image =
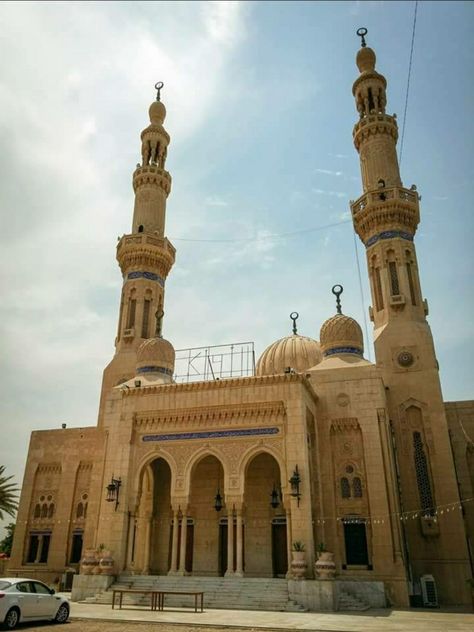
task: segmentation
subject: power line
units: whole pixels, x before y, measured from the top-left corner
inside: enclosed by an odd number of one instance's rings
[[[258,237],[231,239],[201,239],[185,238],[169,237],[171,241],[193,242],[212,243],[220,243],[253,242],[261,241],[269,239],[274,239],[295,236],[300,234],[320,231],[340,226],[345,224],[352,223],[352,219],[342,220],[342,221],[317,227],[305,228],[285,233],[273,234],[265,234]]]
[[[416,0],[415,5],[413,25],[411,45],[408,74],[407,83],[406,96],[405,101],[403,121],[400,148],[400,153],[399,164],[401,165],[402,160],[404,139],[406,120],[408,102],[410,82],[411,76],[412,65],[414,46],[416,25],[418,2],[418,0]]]

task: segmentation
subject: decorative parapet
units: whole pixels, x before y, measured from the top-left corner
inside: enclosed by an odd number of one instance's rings
[[[305,375],[296,373],[292,374],[285,374],[266,376],[255,376],[206,381],[155,385],[151,386],[142,386],[139,388],[123,388],[121,391],[124,397],[128,397],[141,396],[155,394],[181,393],[219,389],[242,388],[257,387],[261,386],[265,387],[277,384],[281,385],[290,384],[301,384],[306,390],[315,403],[318,398],[310,382]]]
[[[165,193],[167,197],[171,190],[171,186],[172,180],[170,174],[164,169],[157,165],[151,164],[150,165],[140,166],[137,167],[133,174],[133,188],[136,193],[138,188],[148,185],[152,185],[160,187]]]

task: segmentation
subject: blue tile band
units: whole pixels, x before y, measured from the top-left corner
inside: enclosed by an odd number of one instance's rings
[[[156,373],[156,372],[165,374],[170,376],[174,375],[172,370],[165,367],[150,365],[148,366],[144,366],[137,369],[137,374],[144,373]]]
[[[271,427],[267,428],[254,428],[230,430],[212,431],[206,431],[183,433],[145,435],[141,438],[143,442],[167,441],[195,439],[212,439],[232,437],[271,435],[275,435],[279,433],[279,428],[275,427]]]
[[[335,347],[324,352],[323,356],[329,356],[337,354],[346,353],[354,354],[358,355],[362,357],[363,356],[363,352],[359,348],[353,347]]]
[[[414,236],[411,234],[404,231],[398,231],[392,230],[390,231],[384,231],[378,234],[372,236],[365,244],[367,248],[369,247],[378,241],[387,239],[398,238],[404,239],[410,241],[414,241]]]
[[[146,271],[133,271],[127,274],[126,280],[130,280],[142,278],[153,281],[158,282],[163,288],[164,286],[165,280],[160,276],[154,273]]]

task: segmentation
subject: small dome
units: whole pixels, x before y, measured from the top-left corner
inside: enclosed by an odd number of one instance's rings
[[[320,331],[321,349],[324,356],[327,356],[342,353],[350,353],[362,356],[364,348],[362,331],[356,320],[343,314],[337,314],[324,322]]]
[[[137,362],[136,369],[138,374],[158,373],[172,377],[174,372],[175,358],[175,351],[170,342],[160,337],[156,337],[145,340],[139,347],[137,351]]]
[[[358,52],[356,58],[356,63],[361,73],[368,71],[373,71],[375,68],[376,60],[376,56],[374,51],[369,47],[362,47]]]
[[[284,373],[286,368],[290,367],[298,372],[303,372],[322,361],[322,356],[320,346],[318,342],[311,338],[295,334],[283,338],[271,344],[262,354],[257,362],[256,371],[257,376],[280,374]]]
[[[154,101],[151,105],[149,109],[149,115],[151,123],[157,125],[162,125],[165,119],[166,115],[166,109],[164,105],[161,101]]]

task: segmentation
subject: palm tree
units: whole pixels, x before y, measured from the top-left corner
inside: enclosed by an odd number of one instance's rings
[[[10,516],[14,517],[18,507],[18,497],[15,493],[19,491],[15,484],[9,482],[14,476],[4,476],[5,466],[1,465],[0,468],[0,520],[4,520],[4,512]]]

